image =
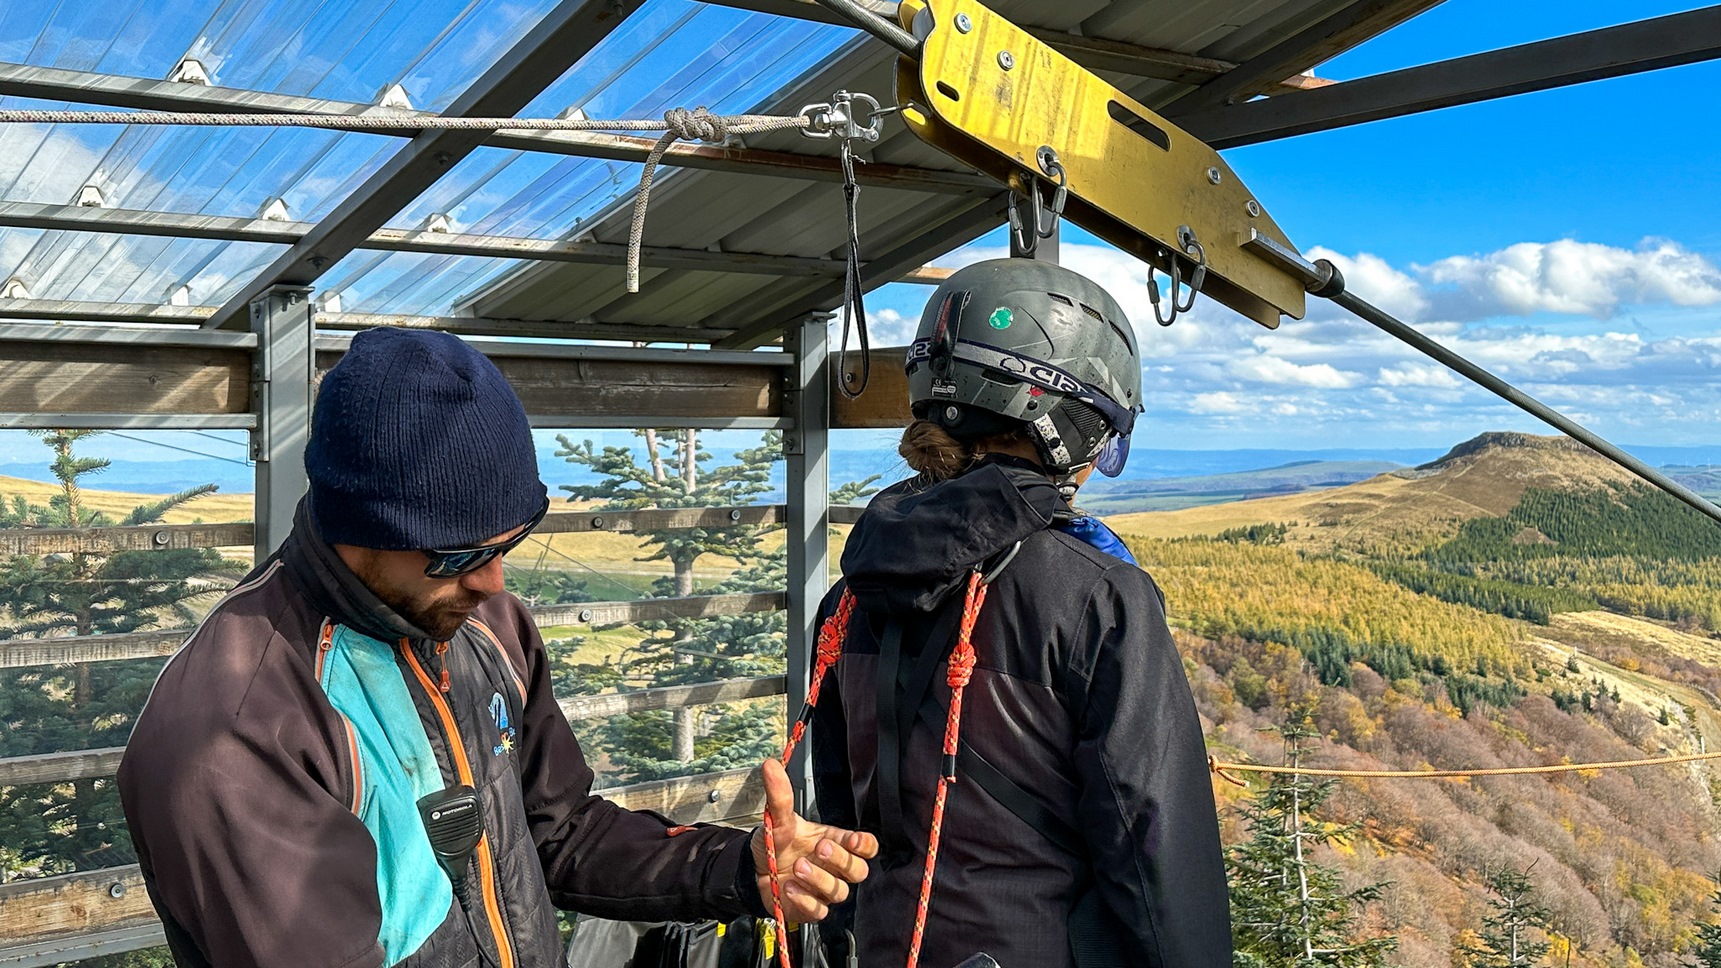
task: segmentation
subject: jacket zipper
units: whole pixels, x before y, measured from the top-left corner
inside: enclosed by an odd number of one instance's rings
[[[407,639],[401,639],[399,644],[403,654],[424,689],[441,720],[451,748],[451,755],[461,782],[476,789],[470,764],[455,721],[441,691],[418,660]],[[487,829],[480,837],[476,850],[485,910],[499,954],[501,968],[514,968],[515,958],[502,916]]]
[[[336,709],[347,734],[352,775],[351,813],[360,817],[363,801],[364,785],[362,761],[355,728],[347,715]],[[334,623],[325,617],[321,628],[315,663],[315,674],[320,685],[326,689],[328,685],[322,680],[326,659],[333,647]]]

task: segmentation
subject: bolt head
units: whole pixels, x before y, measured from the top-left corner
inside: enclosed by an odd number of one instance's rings
[[[957,30],[961,33],[966,34],[972,30],[973,26],[971,18],[965,13],[959,13],[956,17],[954,22]]]
[[[738,522],[741,517],[741,513],[739,509],[731,509],[729,512],[729,519],[733,522]]]
[[[124,883],[120,882],[115,882],[109,886],[108,892],[111,898],[118,899],[122,898],[126,893],[126,887]]]
[[[152,536],[152,541],[157,547],[166,545],[171,541],[171,536],[166,530],[158,531]]]
[[[1015,65],[1015,60],[1013,55],[1009,50],[999,52],[997,59],[999,65],[1003,70],[1008,71],[1012,69]]]
[[[590,623],[593,618],[593,611],[590,609],[583,609],[579,611],[578,616],[579,621],[583,623]]]
[[[1216,185],[1220,184],[1222,180],[1222,172],[1216,167],[1207,167],[1206,172],[1207,178],[1211,184]]]
[[[605,519],[601,516],[595,516],[590,519],[590,525],[594,530],[603,528],[605,524]]]
[[[1247,213],[1250,218],[1258,218],[1262,213],[1262,209],[1259,203],[1255,199],[1251,199],[1246,202],[1245,208]]]
[[[719,802],[721,798],[720,794],[717,790],[713,790],[708,793],[707,798],[709,803],[715,804]]]

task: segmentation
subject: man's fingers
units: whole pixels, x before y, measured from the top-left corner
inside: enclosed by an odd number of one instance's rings
[[[876,857],[879,851],[879,842],[876,836],[862,831],[848,831],[843,839],[843,846],[851,853],[861,858],[872,859]]]
[[[823,920],[830,913],[827,905],[810,896],[798,883],[792,882],[784,886],[785,916],[789,922],[799,924]]]
[[[803,857],[797,861],[792,869],[793,876],[798,886],[804,889],[808,895],[822,902],[839,903],[847,898],[848,892],[847,884],[828,871],[815,864],[810,857]]]
[[[783,765],[776,758],[766,759],[762,767],[762,774],[767,810],[774,824],[777,841],[779,848],[795,836],[796,817],[794,806],[794,791]]]
[[[850,883],[858,883],[866,877],[868,870],[865,860],[851,853],[835,839],[836,831],[830,831],[828,835],[818,842],[811,856],[817,865],[837,878]]]

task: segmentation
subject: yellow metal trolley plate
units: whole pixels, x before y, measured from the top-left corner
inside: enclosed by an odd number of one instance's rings
[[[1209,267],[1203,293],[1267,327],[1277,327],[1281,314],[1302,318],[1306,296],[1301,282],[1241,247],[1252,229],[1295,250],[1288,239],[1217,152],[974,0],[903,0],[899,13],[904,27],[923,39],[920,61],[898,60],[897,85],[905,122],[920,138],[1025,194],[1037,175],[1042,197],[1050,196],[1049,179],[1041,172],[1035,156],[1040,146],[1051,146],[1066,171],[1069,194],[1064,217],[1163,270],[1170,269],[1165,253],[1177,251],[1178,228],[1188,225],[1206,250]],[[1180,259],[1186,281],[1190,260]]]

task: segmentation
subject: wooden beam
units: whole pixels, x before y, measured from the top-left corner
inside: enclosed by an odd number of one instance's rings
[[[62,783],[85,779],[114,777],[125,747],[92,749],[0,758],[0,787],[4,787],[38,783]]]
[[[156,918],[139,869],[135,864],[124,867],[22,880],[0,885],[0,938],[42,940],[149,922]]]
[[[181,628],[159,631],[106,635],[54,637],[50,638],[14,638],[0,641],[0,668],[18,668],[30,666],[109,661],[168,656],[178,649],[192,630]]]
[[[237,414],[249,411],[251,354],[248,350],[207,347],[179,347],[7,342],[0,345],[0,412]]]
[[[531,611],[541,627],[580,624],[599,626],[740,614],[752,612],[780,610],[786,607],[785,592],[695,596],[533,607]],[[194,630],[184,628],[123,634],[37,638],[17,638],[0,641],[0,668],[14,668],[42,665],[108,661],[171,655]]]
[[[1224,106],[1179,118],[1180,125],[1216,148],[1229,148],[1400,116],[1687,64],[1721,57],[1721,5],[1428,64],[1345,82],[1294,96]]]
[[[549,513],[535,530],[534,534],[603,532],[630,533],[659,529],[734,527],[739,525],[760,526],[781,524],[785,521],[783,505],[752,505],[748,506],[674,509],[561,511]]]
[[[902,428],[913,418],[909,408],[907,377],[903,365],[908,347],[874,347],[870,354],[872,359],[868,387],[857,399],[851,399],[833,388],[831,412],[831,427],[845,429],[868,428]],[[851,353],[844,367],[845,378],[850,375],[858,376],[861,370],[859,353]]]
[[[0,556],[69,553],[109,554],[121,551],[150,551],[198,548],[247,547],[253,543],[254,527],[251,523],[227,524],[158,525],[75,529],[16,529],[0,530]]]
[[[628,358],[608,358],[599,353],[561,354],[541,346],[542,355],[523,355],[519,346],[474,344],[491,354],[539,425],[579,427],[583,418],[596,418],[611,426],[637,417],[647,426],[650,419],[681,414],[759,420],[781,418],[782,361],[764,353],[751,360],[737,355],[703,358],[696,352],[677,354],[637,350]],[[248,414],[250,406],[251,351],[241,348],[0,339],[0,413],[109,414]],[[339,352],[323,351],[318,354],[319,367],[326,370],[339,358]]]
[[[573,697],[558,701],[569,722],[649,711],[663,710],[783,695],[787,689],[783,676],[767,676],[637,690],[629,692]],[[62,783],[115,776],[125,747],[112,747],[0,758],[0,787],[45,783]]]
[[[606,626],[651,621],[706,618],[755,612],[783,610],[786,606],[786,596],[783,591],[647,599],[625,602],[593,602],[531,607],[532,614],[539,627],[570,625]]]
[[[830,508],[830,522],[834,525],[840,524],[845,525],[853,525],[865,510],[865,506],[839,505]]]
[[[753,826],[764,807],[764,795],[760,771],[756,769],[741,769],[730,771],[639,783],[596,791],[605,798],[627,809],[655,811],[683,824],[740,820],[745,826]]]
[[[559,700],[560,707],[571,722],[604,717],[744,700],[785,694],[786,686],[784,676],[769,676],[646,689],[624,692],[575,697]]]

